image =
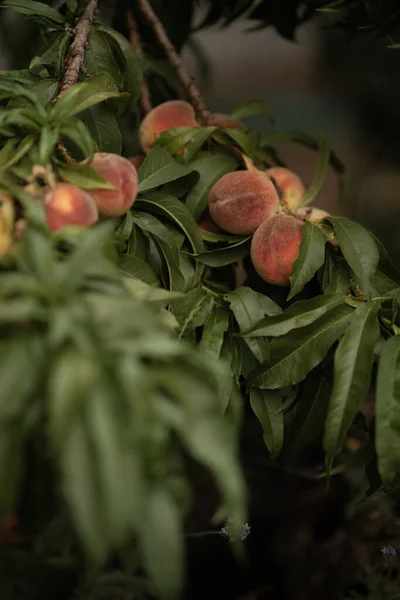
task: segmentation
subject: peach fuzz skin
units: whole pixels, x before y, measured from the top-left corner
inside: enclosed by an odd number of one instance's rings
[[[135,202],[138,192],[138,178],[136,169],[129,160],[116,154],[102,153],[96,153],[90,166],[101,176],[115,186],[115,189],[91,189],[90,194],[93,198],[98,208],[99,213],[104,216],[117,217],[124,215],[131,207]]]
[[[84,226],[88,227],[94,224],[98,219],[98,209],[92,197],[86,192],[69,183],[58,183],[48,192],[44,198],[44,203],[47,225],[52,232],[66,226]]]
[[[285,286],[289,285],[289,277],[292,272],[294,263],[298,255],[299,251],[304,223],[299,219],[293,216],[281,213],[272,217],[261,225],[254,234],[251,245],[251,260],[254,267],[257,272],[264,281],[277,286]]]
[[[264,221],[276,213],[279,207],[279,199],[278,194],[271,180],[259,171],[251,171],[243,170],[226,174],[211,188],[209,196],[209,208],[210,216],[217,225],[229,233],[245,235],[253,233]]]
[[[305,188],[300,178],[290,170],[283,167],[274,167],[269,169],[265,172],[268,176],[273,178],[279,192],[281,200],[284,206],[290,210],[294,210],[300,206],[305,193]]]
[[[168,101],[157,106],[150,111],[143,120],[140,127],[139,134],[140,145],[145,153],[148,153],[151,147],[162,132],[172,128],[185,126],[200,127],[199,123],[196,121],[194,109],[189,103],[179,100]]]

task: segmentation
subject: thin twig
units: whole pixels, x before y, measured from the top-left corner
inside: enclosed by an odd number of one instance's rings
[[[210,114],[200,93],[192,77],[190,77],[182,63],[180,58],[173,45],[169,39],[165,29],[150,4],[149,0],[137,0],[137,5],[144,17],[151,27],[158,41],[162,47],[171,65],[176,72],[182,86],[185,90],[200,120],[204,125],[208,125],[210,121]]]
[[[129,35],[129,40],[139,58],[143,58],[143,52],[139,30],[131,8],[127,8],[126,15],[127,24]],[[144,75],[140,92],[140,103],[143,115],[144,116],[149,113],[152,108],[151,98],[149,88],[145,77]]]
[[[81,16],[74,30],[74,39],[70,46],[66,56],[66,68],[62,82],[57,96],[54,101],[54,103],[71,87],[77,83],[79,75],[84,63],[84,54],[94,15],[97,8],[98,0],[89,0],[88,4]]]

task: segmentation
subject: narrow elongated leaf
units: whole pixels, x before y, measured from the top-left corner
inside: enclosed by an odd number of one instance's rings
[[[305,378],[309,372],[323,360],[334,343],[344,332],[349,322],[349,318],[353,311],[350,306],[343,304],[333,309],[308,326],[289,332],[285,337],[274,340],[270,345],[271,359],[253,371],[248,378],[249,384],[265,389],[273,389],[285,386],[297,384]]]
[[[302,237],[298,256],[294,263],[292,272],[290,276],[290,291],[287,300],[289,300],[299,293],[324,263],[325,257],[325,245],[326,239],[320,228],[306,221],[302,230]]]
[[[87,127],[84,122],[77,118],[76,119],[70,118],[60,129],[60,135],[72,141],[81,151],[85,158],[90,158],[94,153],[95,149],[93,140]]]
[[[55,9],[44,3],[33,0],[5,0],[0,4],[0,8],[10,8],[16,11],[42,23],[54,25],[66,25],[66,19]]]
[[[122,273],[138,279],[150,285],[158,286],[159,282],[157,277],[154,272],[148,264],[144,261],[136,256],[130,255],[122,256],[119,262],[119,268]]]
[[[376,397],[376,407],[375,440],[378,459],[378,469],[383,481],[388,484],[396,478],[400,472],[400,339],[397,335],[385,341],[381,349],[377,378]]]
[[[183,543],[182,518],[175,500],[169,492],[159,484],[150,489],[147,497],[140,538],[146,568],[155,586],[158,596],[163,600],[176,600],[180,595],[183,582]]]
[[[346,262],[341,258],[336,256],[334,249],[331,246],[331,244],[327,244],[325,248],[326,254],[325,264],[323,268],[322,283],[322,288],[325,294],[340,294],[347,295],[351,284],[351,272]]]
[[[186,166],[178,164],[164,149],[156,144],[149,152],[140,168],[138,173],[139,179],[139,192],[141,193],[159,187],[164,184],[175,180],[185,176],[191,173],[192,169]]]
[[[122,150],[122,138],[118,123],[114,115],[108,107],[104,105],[93,106],[85,111],[84,116],[85,123],[96,145],[96,151],[117,154],[121,154]]]
[[[326,467],[328,471],[331,469],[334,459],[342,449],[346,435],[367,394],[371,377],[374,354],[374,349],[379,337],[379,328],[377,313],[380,307],[380,302],[363,304],[353,312],[348,323],[348,329],[336,349],[334,364],[334,384],[325,426],[324,443],[324,448],[326,455]]]
[[[314,175],[313,180],[310,186],[307,190],[301,203],[301,206],[306,206],[312,203],[321,191],[325,181],[330,157],[330,149],[324,135],[320,134],[318,136],[318,162],[315,174]]]
[[[202,252],[203,253],[194,256],[195,260],[203,264],[213,267],[219,267],[237,262],[248,255],[252,236],[249,236],[237,242],[228,246],[214,250]]]
[[[344,296],[337,294],[318,296],[309,300],[304,300],[296,302],[282,313],[278,315],[264,318],[260,321],[249,331],[244,334],[246,338],[264,337],[267,336],[275,337],[284,335],[292,330],[306,326],[314,322],[320,317],[337,306],[344,303]]]
[[[262,304],[260,299],[261,295],[247,287],[241,286],[226,296],[239,327],[240,332],[244,332],[250,329],[263,318],[267,310],[271,313],[276,313],[281,309],[269,299],[270,304]],[[269,359],[269,345],[267,340],[245,339],[246,343],[261,364]]]
[[[266,446],[271,454],[272,460],[278,457],[282,449],[284,437],[284,414],[279,410],[282,404],[282,400],[279,391],[273,390],[263,390],[255,388],[250,388],[250,402],[253,410],[260,422],[263,430],[263,438]]]
[[[190,168],[198,172],[200,176],[199,180],[190,191],[186,199],[186,205],[197,221],[208,206],[208,198],[209,192],[213,185],[224,175],[237,169],[239,164],[237,159],[231,154],[219,152],[212,154],[210,153],[195,160],[190,163]]]
[[[183,337],[186,331],[193,329],[204,324],[211,312],[214,302],[213,297],[207,294],[201,287],[197,287],[187,294],[180,300],[172,303],[171,308],[180,326],[180,337]]]
[[[271,108],[268,102],[264,100],[250,100],[243,103],[232,111],[229,115],[231,119],[236,119],[238,120],[256,116],[264,116],[268,118],[272,124],[275,122],[272,112]]]
[[[101,177],[90,165],[75,163],[56,167],[57,171],[63,180],[73,184],[83,189],[115,189],[115,186],[110,182]]]
[[[357,223],[346,218],[342,217],[328,217],[327,220],[332,224],[337,239],[344,257],[352,270],[360,280],[364,292],[368,293],[372,276],[373,276],[379,261],[379,253],[375,242],[370,233]]]
[[[107,73],[110,79],[118,89],[122,89],[123,81],[122,73],[114,55],[111,44],[104,33],[98,28],[92,27],[89,35],[88,42],[85,49],[84,60],[84,67],[87,74],[92,76],[101,73]]]
[[[208,127],[203,127],[197,130],[192,137],[189,142],[185,145],[184,156],[184,160],[186,164],[189,163],[197,152],[204,144],[208,140],[211,135],[216,129],[213,125]]]
[[[331,392],[331,387],[327,372],[322,369],[310,375],[306,380],[302,394],[296,405],[294,418],[290,428],[289,437],[289,443],[287,449],[288,454],[295,455],[308,446],[312,444],[322,436],[324,429],[324,425],[328,409]]]
[[[201,340],[198,346],[198,350],[212,359],[217,360],[220,355],[224,339],[224,336],[229,326],[229,312],[221,308],[215,307],[205,323]]]

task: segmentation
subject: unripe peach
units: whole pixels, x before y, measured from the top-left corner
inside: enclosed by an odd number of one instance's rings
[[[116,154],[102,153],[96,153],[90,166],[101,176],[115,186],[115,189],[91,189],[90,193],[94,200],[98,208],[99,213],[104,216],[117,217],[124,215],[135,202],[138,192],[138,178],[136,169],[129,160]]]
[[[266,173],[269,177],[272,177],[280,194],[281,201],[289,210],[293,210],[299,207],[304,196],[305,188],[300,178],[290,170],[282,167],[274,167],[267,170]]]
[[[69,183],[58,183],[48,192],[44,198],[44,205],[46,216],[47,225],[52,232],[66,226],[90,226],[98,220],[98,211],[95,203],[91,196],[86,192]]]
[[[309,206],[299,208],[295,214],[300,217],[315,224],[323,220],[331,214],[326,211],[315,207]]]
[[[285,286],[289,284],[289,277],[292,272],[294,263],[298,255],[299,251],[304,223],[299,219],[293,216],[281,213],[272,217],[263,223],[257,230],[252,238],[251,249],[251,260],[255,269],[262,279],[267,282],[277,286]]]
[[[271,180],[260,171],[252,171],[244,170],[229,173],[225,175],[211,188],[209,196],[209,210],[211,218],[223,229],[234,234],[251,234],[267,219],[276,213],[279,207],[279,199],[278,194]]]
[[[214,113],[210,115],[209,121],[209,125],[215,126],[219,128],[226,129],[238,129],[244,132],[245,128],[244,125],[239,121],[229,118],[229,116],[222,113]]]
[[[127,159],[129,160],[129,162],[136,168],[137,172],[143,163],[145,158],[145,157],[141,155],[135,155]]]
[[[159,135],[164,131],[172,128],[185,126],[200,127],[199,123],[196,120],[194,109],[189,103],[179,100],[173,100],[160,104],[151,110],[142,121],[139,132],[139,138],[142,149],[147,153],[155,142]]]
[[[201,216],[199,220],[197,222],[198,225],[202,230],[214,233],[219,233],[222,231],[221,230],[212,219],[207,209]]]

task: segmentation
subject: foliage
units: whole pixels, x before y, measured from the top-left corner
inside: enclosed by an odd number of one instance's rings
[[[277,129],[266,101],[248,101],[229,115],[236,120],[259,114],[268,120],[270,130],[262,139],[255,131],[213,127],[176,127],[162,133],[139,169],[139,195],[132,209],[122,219],[104,219],[90,229],[68,227],[52,234],[47,230],[41,198],[44,188],[62,180],[87,190],[114,187],[89,165],[94,152],[127,153],[123,133],[126,124],[140,123],[139,99],[142,82],[155,70],[156,60],[140,56],[122,34],[96,16],[91,29],[78,82],[58,98],[59,85],[65,75],[71,32],[87,2],[67,1],[57,10],[45,3],[22,0],[4,0],[0,7],[13,9],[38,23],[47,43],[26,69],[7,72],[0,78],[0,191],[14,199],[11,217],[6,203],[0,207],[0,231],[7,243],[1,257],[0,286],[0,441],[1,517],[16,513],[26,542],[24,549],[40,560],[66,559],[79,571],[83,554],[94,576],[89,580],[87,597],[94,597],[100,579],[106,587],[123,574],[131,593],[177,599],[184,581],[184,538],[195,492],[194,465],[210,473],[220,494],[213,527],[230,517],[239,529],[246,519],[246,491],[239,459],[239,443],[243,422],[243,406],[254,411],[269,460],[283,463],[316,443],[325,450],[325,477],[345,468],[355,459],[346,447],[350,429],[356,425],[365,435],[358,456],[368,479],[372,463],[378,473],[379,484],[393,485],[399,472],[399,305],[400,273],[379,241],[357,223],[343,217],[328,217],[321,223],[305,222],[299,252],[285,294],[262,282],[248,263],[251,237],[202,230],[197,223],[207,208],[209,190],[222,176],[240,168],[266,169],[280,163],[279,144],[290,140],[316,150],[315,176],[302,204],[310,204],[318,197],[330,163],[341,177],[344,167],[321,133],[315,138],[301,132]],[[296,25],[311,17],[311,3],[291,3],[288,19],[278,2],[258,2],[211,2],[202,27],[221,21],[227,25],[249,9],[251,19],[274,25],[281,34],[292,38]],[[361,417],[365,397],[376,384],[376,409],[373,425]],[[62,523],[64,544],[50,544],[44,533]],[[244,283],[237,285],[237,263],[245,260],[247,274]],[[1,597],[14,597],[14,581]],[[100,571],[112,559],[117,568]],[[232,547],[240,556],[241,544]]]

